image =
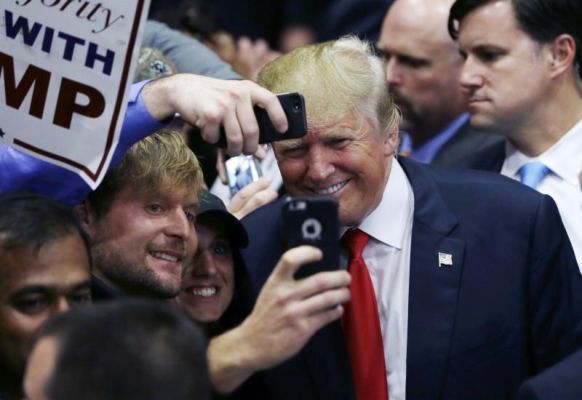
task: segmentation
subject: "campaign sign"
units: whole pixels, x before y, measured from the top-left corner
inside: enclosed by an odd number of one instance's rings
[[[126,107],[126,95],[133,76],[134,65],[141,41],[141,32],[149,5],[149,0],[3,0],[0,6],[0,140],[44,160],[79,173],[93,189],[97,186],[105,173],[116,146]]]

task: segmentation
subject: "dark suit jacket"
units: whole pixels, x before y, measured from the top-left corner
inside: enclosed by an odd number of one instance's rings
[[[467,167],[473,169],[496,172],[500,172],[502,168],[505,157],[505,140],[499,142],[493,143],[481,149],[468,164]]]
[[[571,246],[553,200],[511,180],[495,174],[472,171],[449,171],[421,165],[409,160],[400,160],[415,193],[410,274],[406,399],[444,399],[448,400],[513,399],[522,381],[553,365],[582,347],[582,281]],[[257,374],[241,391],[242,397],[266,399],[354,399],[349,369],[340,323],[334,322],[318,332],[298,355],[271,370]],[[281,205],[280,201],[256,211],[243,220],[252,241],[244,252],[251,290],[250,296],[256,296],[283,251],[282,238]],[[582,378],[582,364],[569,360],[551,370],[554,382],[558,382],[564,371],[575,371]],[[438,267],[438,252],[453,254],[453,267]],[[577,393],[569,392],[567,399],[582,399],[582,387],[576,387]]]
[[[504,142],[504,137],[491,132],[477,130],[471,127],[469,121],[462,125],[456,134],[442,147],[430,164],[441,166],[468,167],[472,166],[475,161],[475,156],[481,151],[489,146]]]

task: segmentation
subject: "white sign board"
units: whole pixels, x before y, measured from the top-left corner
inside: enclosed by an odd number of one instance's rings
[[[126,95],[133,76],[134,65],[141,41],[141,33],[149,5],[149,0],[2,0],[0,7],[0,139],[7,143],[44,160],[79,173],[93,189],[98,185],[106,171],[116,146],[126,107]]]

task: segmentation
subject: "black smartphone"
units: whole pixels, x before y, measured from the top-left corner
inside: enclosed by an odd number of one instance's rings
[[[323,258],[319,261],[301,266],[295,275],[295,279],[300,279],[321,271],[339,269],[339,256],[340,252],[339,233],[338,202],[335,198],[316,197],[312,198],[290,198],[283,206],[283,216],[285,235],[285,247],[288,249],[302,245],[310,245],[320,248],[323,253]]]
[[[294,92],[278,94],[277,96],[285,113],[288,120],[288,130],[284,133],[278,132],[273,125],[266,110],[258,106],[254,106],[254,111],[259,127],[259,144],[269,143],[276,141],[303,137],[307,132],[307,124],[304,99],[301,94]],[[226,134],[223,125],[220,126],[220,136],[218,141],[215,145],[222,148],[227,148]]]
[[[225,163],[226,176],[231,196],[233,196],[240,190],[247,185],[259,179],[262,175],[262,174],[259,162],[253,155],[240,155],[238,156],[230,157]]]

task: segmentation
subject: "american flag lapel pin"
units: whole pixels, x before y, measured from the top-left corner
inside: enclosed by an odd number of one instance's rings
[[[438,254],[438,264],[439,268],[447,266],[452,267],[453,265],[453,258],[452,254],[440,252]]]

